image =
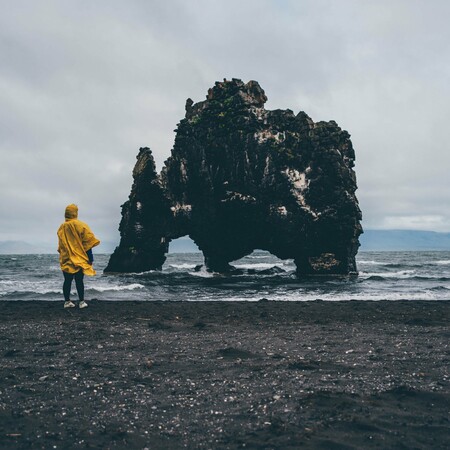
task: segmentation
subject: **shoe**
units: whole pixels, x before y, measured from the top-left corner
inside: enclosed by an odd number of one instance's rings
[[[75,304],[69,300],[70,301],[66,301],[64,304],[64,308],[71,308],[75,307]]]
[[[82,309],[88,307],[88,303],[87,305],[86,301],[81,301],[79,304],[79,308]]]

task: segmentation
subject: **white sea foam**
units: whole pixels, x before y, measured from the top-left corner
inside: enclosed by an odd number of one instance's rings
[[[28,289],[18,288],[20,289],[16,289],[4,290],[0,291],[0,297],[12,294],[33,294],[37,295],[56,294],[62,294],[62,288],[60,289],[55,289],[57,288],[52,289],[38,288],[32,290]]]
[[[257,269],[261,270],[268,269],[278,266],[278,267],[286,265],[280,262],[276,264],[272,263],[259,263],[237,264],[232,264],[232,266],[238,269],[248,270],[249,269]],[[190,274],[202,277],[208,277],[212,276],[212,272],[207,272],[203,266],[200,271],[196,272],[190,272]],[[177,266],[180,268],[192,269],[197,266],[185,264],[181,264]],[[215,273],[214,277],[215,276],[219,276],[221,274]],[[176,265],[172,265],[173,268]]]
[[[62,288],[60,289],[39,289],[33,292],[29,292],[32,294],[46,295],[49,294],[62,294]],[[26,293],[29,291],[23,291]],[[74,294],[75,292],[75,291],[71,293]]]
[[[449,292],[443,291],[438,291],[426,290],[426,291],[414,293],[402,292],[376,292],[346,293],[326,292],[328,293],[310,292],[301,291],[293,293],[283,293],[270,295],[266,293],[261,293],[253,297],[239,295],[233,296],[213,297],[206,299],[212,301],[231,301],[254,302],[258,301],[262,298],[272,301],[287,302],[305,302],[321,300],[330,302],[341,301],[377,301],[428,300],[449,300],[450,296]],[[189,298],[186,300],[196,301],[196,298]]]
[[[384,262],[372,260],[357,260],[357,264],[377,265],[388,265],[392,263],[386,262]]]
[[[234,267],[241,269],[267,269],[272,268],[276,266],[284,265],[281,261],[279,264],[269,263],[259,263],[239,264],[235,264]]]
[[[181,264],[171,264],[168,266],[174,268],[179,269],[193,269],[197,266],[196,265],[185,263]]]
[[[262,252],[260,253],[253,253],[249,255],[245,256],[245,259],[262,259],[275,258],[273,255],[267,252]]]
[[[9,280],[0,280],[0,296],[3,296],[15,293],[20,294],[34,294],[39,295],[58,294],[62,294],[62,282],[34,281],[24,281],[16,282]],[[94,286],[89,285],[85,286],[85,289],[91,291],[103,292],[114,291],[127,291],[145,288],[143,284],[133,283],[132,284],[103,286],[93,285]],[[72,286],[71,294],[76,294],[75,286]]]
[[[434,262],[436,263],[434,264],[441,265],[450,265],[450,260],[439,260]]]
[[[203,267],[200,271],[194,272],[189,272],[190,275],[203,278],[210,278],[219,276],[223,276],[219,274],[213,272],[209,272],[205,269]]]
[[[145,286],[141,284],[137,283],[131,283],[133,284],[114,286],[95,286],[89,287],[89,290],[97,291],[98,292],[119,291],[128,291],[145,288]]]
[[[368,272],[360,271],[359,273],[360,277],[368,278],[374,276],[386,278],[410,278],[417,275],[417,272],[414,270],[401,270],[403,271],[385,272]]]
[[[5,295],[13,293],[27,293],[42,294],[57,293],[62,291],[63,289],[57,290],[57,285],[53,282],[48,282],[47,280],[35,281],[31,281],[23,280],[19,281],[9,280],[0,280],[0,296]]]
[[[421,292],[404,292],[394,291],[386,291],[350,293],[349,292],[343,293],[330,292],[324,293],[318,293],[304,292],[289,294],[283,294],[265,297],[270,300],[283,301],[312,301],[316,300],[331,301],[348,301],[352,300],[373,301],[381,301],[386,300],[390,301],[403,300],[446,300],[450,299],[449,293],[444,290],[440,291],[432,290],[425,290]]]
[[[149,274],[156,273],[160,273],[160,271],[158,270],[148,270],[150,271],[138,272],[130,272],[122,275],[129,277],[140,277],[144,276],[144,277]]]

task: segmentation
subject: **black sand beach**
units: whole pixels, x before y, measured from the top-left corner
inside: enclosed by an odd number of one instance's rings
[[[91,302],[89,309],[62,310],[62,302],[0,302],[0,448],[138,448],[159,449],[194,448],[242,448],[265,449],[314,448],[324,449],[389,448],[445,449],[450,447],[449,392],[449,302],[416,301],[378,302],[329,302],[279,303],[263,301],[253,303],[195,302]]]

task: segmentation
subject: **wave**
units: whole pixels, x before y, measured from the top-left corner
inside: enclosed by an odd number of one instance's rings
[[[252,253],[242,258],[243,259],[269,259],[269,258],[273,259],[278,260],[278,258],[269,252],[264,250],[257,250]]]
[[[0,296],[9,295],[15,293],[47,294],[52,293],[58,293],[62,292],[62,288],[57,288],[63,283],[58,283],[58,287],[57,287],[55,282],[48,282],[48,280],[37,281],[19,280],[21,281],[7,280],[0,280]]]
[[[450,281],[450,277],[447,277],[439,275],[424,274],[424,275],[403,274],[397,273],[370,273],[360,272],[360,277],[361,281],[383,281],[390,282],[398,280],[405,280],[428,281],[437,281],[446,282]]]
[[[436,291],[450,291],[450,288],[449,287],[441,286],[437,286],[433,287],[429,290]]]
[[[49,283],[45,281],[26,281],[16,282],[9,280],[1,280],[0,284],[6,287],[0,290],[0,297],[15,295],[44,295],[55,294],[62,295],[62,283]],[[144,285],[137,283],[131,283],[131,284],[103,286],[85,286],[86,291],[106,292],[111,291],[127,291],[145,288]],[[76,290],[74,286],[72,286],[71,294],[76,294]]]
[[[362,271],[359,273],[361,277],[365,277],[368,278],[373,277],[394,278],[413,278],[413,276],[417,273],[416,270],[401,270],[403,271],[387,272],[366,272]]]
[[[255,302],[264,298],[270,301],[289,302],[330,301],[328,302],[351,301],[424,301],[450,300],[450,293],[446,290],[429,290],[415,293],[401,292],[375,292],[353,293],[338,293],[334,292],[328,293],[316,293],[306,292],[275,294],[274,295],[266,294],[257,295],[252,297],[235,295],[222,297],[216,296],[207,299],[210,301],[246,301]],[[196,301],[199,299],[193,298],[186,301]]]
[[[450,281],[450,278],[448,277],[443,277],[439,275],[440,276],[427,275],[429,276],[415,276],[411,278],[415,280],[420,280],[424,281],[428,280],[439,281]]]
[[[263,297],[279,301],[307,301],[319,299],[329,301],[360,300],[450,300],[450,253],[416,253],[406,254],[393,252],[389,254],[364,253],[358,263],[361,270],[359,278],[298,278],[295,274],[295,266],[292,260],[280,260],[267,253],[252,254],[235,262],[235,270],[228,274],[209,273],[204,266],[199,268],[203,261],[197,254],[191,257],[184,254],[173,256],[169,255],[162,271],[150,271],[132,274],[101,274],[107,263],[107,257],[99,257],[97,264],[98,277],[86,281],[87,298],[114,300],[134,300],[145,301],[157,299],[167,301],[182,299],[186,300],[257,301]],[[9,257],[3,259],[2,273],[0,281],[0,300],[62,300],[62,278],[57,261],[54,256],[37,259],[35,255],[23,257],[18,256],[16,261],[9,261]],[[72,292],[76,295],[76,289],[72,284]]]
[[[43,296],[51,294],[54,295],[62,295],[62,289],[39,289],[37,290],[32,290],[34,291],[26,290],[14,290],[6,292],[0,292],[0,297],[7,297],[11,296],[16,297],[33,295],[31,296]]]
[[[223,277],[223,275],[218,273],[203,271],[200,271],[196,272],[190,272],[189,275],[191,275],[195,277],[206,278],[212,278],[219,277]]]
[[[252,263],[248,264],[236,264],[233,266],[239,269],[270,269],[278,266],[276,265],[278,264],[270,263]],[[281,263],[280,265],[286,265],[282,263]]]
[[[302,292],[294,294],[282,294],[265,297],[269,300],[282,301],[313,301],[317,300],[330,301],[350,301],[354,300],[369,301],[393,301],[408,300],[412,301],[419,300],[450,300],[450,292],[446,289],[428,289],[421,292],[376,291],[378,292],[332,292],[314,293]]]
[[[87,290],[90,291],[103,292],[116,291],[114,292],[123,291],[128,291],[145,288],[145,286],[141,284],[137,283],[133,283],[128,285],[112,286],[93,286],[88,288]]]
[[[150,271],[138,272],[120,273],[119,276],[126,278],[139,277],[143,277],[143,278],[160,274],[164,272],[162,272],[158,270],[148,270]],[[112,274],[108,273],[109,274],[104,274],[104,276],[109,277],[116,277],[116,274]]]
[[[367,281],[387,281],[385,280],[387,279],[382,276],[377,275],[374,275],[370,276],[370,277],[365,280]]]
[[[378,265],[382,265],[382,266],[390,264],[389,262],[385,262],[372,260],[357,260],[357,264]]]
[[[198,265],[194,264],[185,263],[181,264],[169,264],[169,268],[170,267],[178,269],[193,269]]]

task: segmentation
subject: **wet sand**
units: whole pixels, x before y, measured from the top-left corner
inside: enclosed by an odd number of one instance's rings
[[[444,449],[450,447],[449,330],[450,302],[329,302],[281,303],[262,301],[253,303],[193,302],[92,302],[87,309],[63,310],[61,302],[0,302],[0,448],[133,448],[166,449],[190,448],[313,449],[392,448]]]

